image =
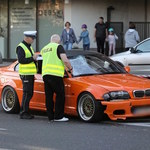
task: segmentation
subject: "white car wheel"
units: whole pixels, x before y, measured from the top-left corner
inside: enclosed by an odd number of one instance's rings
[[[3,89],[2,94],[2,101],[1,99],[2,103],[2,107],[5,112],[10,113],[14,113],[19,112],[19,104],[17,95],[15,91],[12,87],[8,86],[7,86]]]

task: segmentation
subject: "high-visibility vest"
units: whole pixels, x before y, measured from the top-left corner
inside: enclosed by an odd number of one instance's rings
[[[22,75],[33,75],[37,73],[37,69],[35,64],[36,63],[32,62],[28,64],[23,64],[19,63],[19,74]],[[29,49],[22,43],[21,42],[18,46],[22,47],[25,53],[25,58],[29,58],[33,56],[32,55]],[[33,54],[34,54],[34,51],[32,47],[30,47]]]
[[[52,75],[62,77],[64,76],[64,64],[62,60],[58,58],[57,53],[57,49],[59,45],[60,44],[54,43],[50,43],[44,47],[41,51],[42,59],[43,57],[42,68],[42,76],[47,75]]]

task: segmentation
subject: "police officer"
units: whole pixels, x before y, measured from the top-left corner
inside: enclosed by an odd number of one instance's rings
[[[23,94],[21,107],[20,114],[20,119],[32,119],[35,117],[29,113],[29,103],[33,95],[34,81],[34,74],[38,73],[37,72],[36,63],[37,54],[35,54],[33,49],[31,45],[36,37],[36,35],[37,31],[25,31],[24,34],[24,40],[17,46],[16,51],[19,63],[19,74],[22,81],[23,87]]]
[[[43,58],[42,69],[42,74],[44,82],[46,98],[46,105],[48,117],[49,121],[53,120],[56,121],[68,121],[69,119],[65,117],[64,116],[64,110],[65,96],[63,79],[64,73],[64,66],[66,66],[71,73],[73,69],[65,53],[65,51],[62,45],[58,44],[60,43],[60,39],[59,35],[55,34],[51,36],[51,42],[44,47],[41,51],[41,54]],[[55,111],[56,112],[53,111],[54,107],[53,95],[54,93],[56,94]]]

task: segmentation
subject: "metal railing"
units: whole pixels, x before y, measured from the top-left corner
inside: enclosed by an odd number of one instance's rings
[[[149,37],[150,37],[150,22],[134,22],[136,27],[136,29],[138,32],[140,37],[140,41],[141,41]]]

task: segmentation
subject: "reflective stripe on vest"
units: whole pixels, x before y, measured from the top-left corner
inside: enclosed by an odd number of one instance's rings
[[[64,65],[61,59],[58,58],[57,53],[57,49],[59,45],[59,44],[54,43],[50,43],[44,47],[41,51],[42,59],[43,57],[42,70],[42,76],[47,75],[52,75],[62,77],[64,76]]]
[[[28,64],[23,64],[19,63],[19,74],[22,75],[33,75],[37,73],[37,71],[36,66],[34,62],[32,62]],[[25,58],[29,58],[32,57],[30,50],[22,43],[21,43],[17,46],[21,46],[23,49],[25,53]],[[30,47],[33,54],[34,54],[34,51],[32,47]]]

